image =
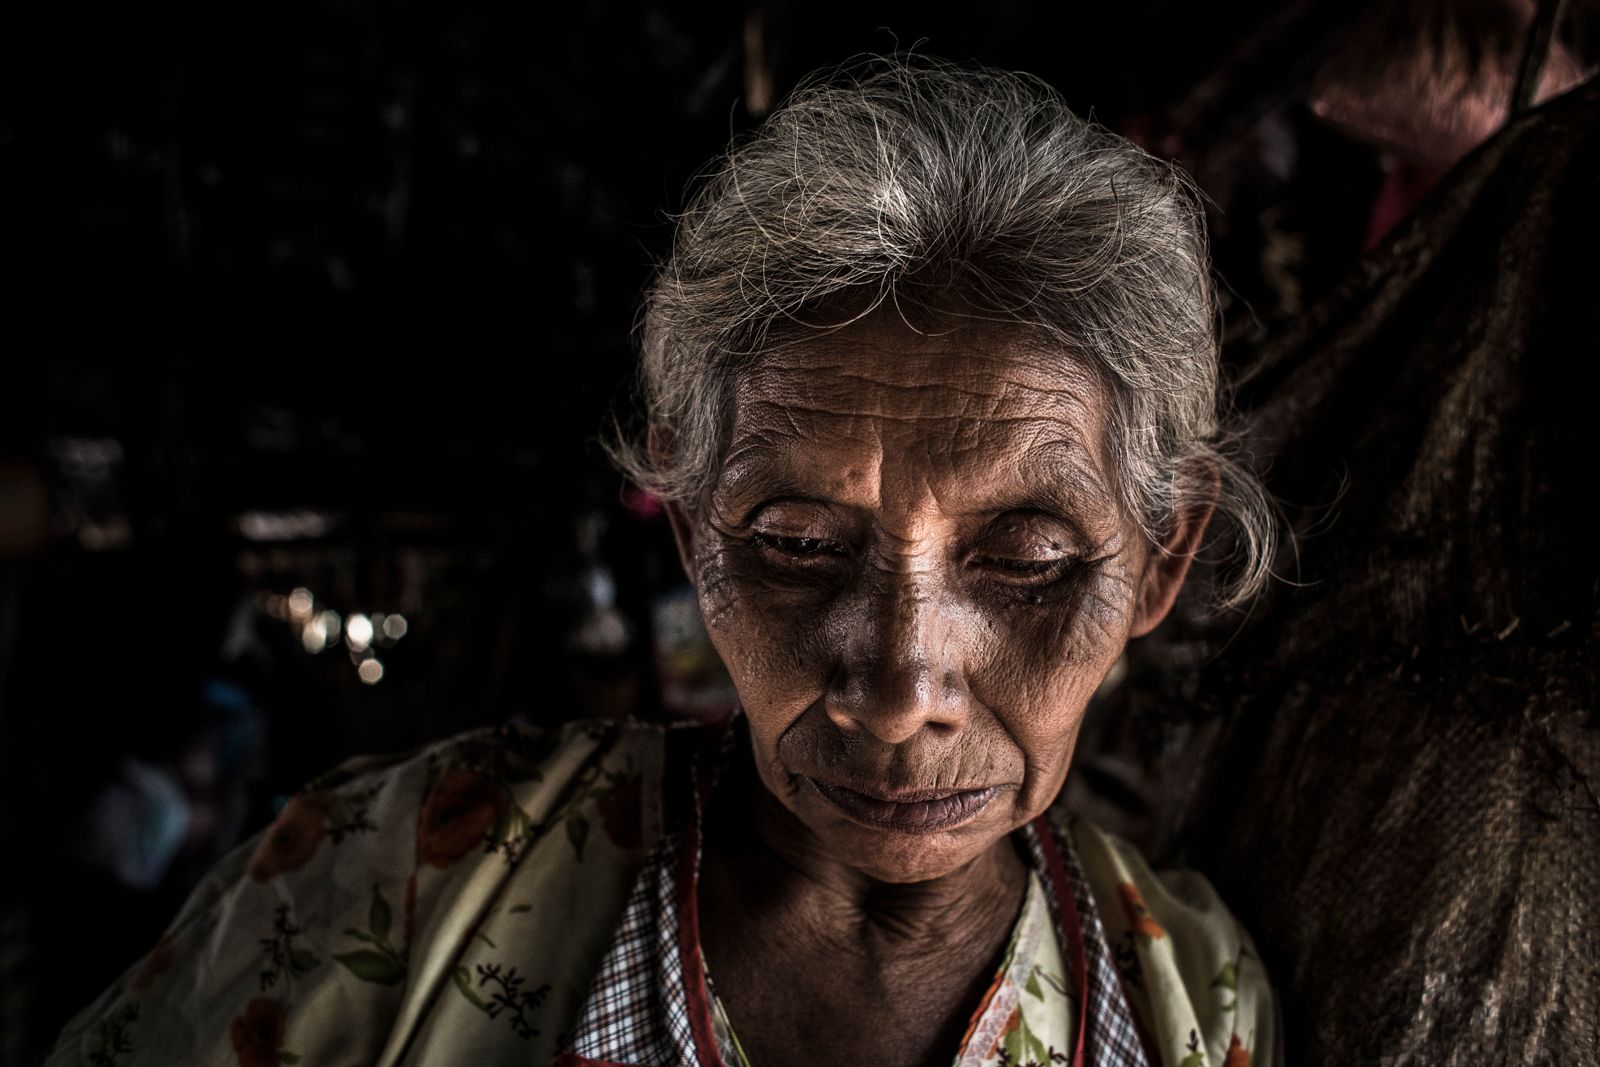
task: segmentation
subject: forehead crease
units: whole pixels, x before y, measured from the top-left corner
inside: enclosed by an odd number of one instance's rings
[[[985,440],[955,438],[939,449],[887,451],[882,457],[883,479],[902,485],[923,483],[939,495],[954,498],[986,497],[1034,486],[1070,486],[1080,490],[1102,490],[1104,482],[1093,443],[1061,435],[1061,426],[1047,420],[1007,419],[1003,431],[1007,440],[998,448],[992,435]]]
[[[895,485],[925,495],[970,501],[1048,484],[1104,485],[1098,469],[1104,456],[1102,390],[1090,370],[1066,354],[1009,342],[964,346],[914,341],[910,347],[837,338],[778,350],[737,378],[724,474],[736,481],[796,480],[855,498]]]
[[[1065,425],[1090,433],[1098,423],[1092,406],[1074,393],[996,392],[951,389],[939,384],[905,388],[896,398],[842,389],[816,390],[806,396],[747,396],[737,405],[733,426],[734,437],[750,433],[802,436],[817,433],[838,434],[863,429],[873,434],[896,427],[926,427],[942,436],[1016,432],[1031,437],[1050,427],[1059,433]]]
[[[787,405],[773,402],[760,405],[762,412],[737,421],[724,463],[725,482],[744,481],[760,466],[831,474],[857,483],[891,475],[902,485],[907,472],[942,483],[993,483],[998,475],[1054,481],[1066,477],[1080,483],[1100,486],[1098,426],[1081,424],[1055,413],[975,415],[945,414],[906,419],[860,414],[845,414],[809,405]],[[946,491],[958,491],[958,484],[950,484]]]
[[[911,360],[895,378],[872,374],[856,366],[827,363],[765,366],[739,383],[737,394],[743,404],[779,403],[806,404],[827,412],[873,414],[901,408],[914,412],[925,406],[936,405],[942,415],[955,406],[968,411],[988,411],[1002,404],[1021,405],[1024,410],[1045,413],[1065,405],[1074,415],[1090,407],[1097,391],[1088,376],[1067,369],[1021,364],[1015,361],[955,354],[944,361]]]
[[[823,423],[816,422],[815,408],[774,405],[771,418],[754,418],[743,433],[736,431],[725,463],[730,475],[759,464],[810,471],[862,488],[863,481],[885,477],[904,487],[910,479],[938,485],[940,495],[970,496],[1003,474],[1059,478],[1063,472],[1092,471],[1098,451],[1095,442],[1083,439],[1089,431],[1052,416],[1029,414],[1006,416],[949,415],[903,420],[822,412]]]

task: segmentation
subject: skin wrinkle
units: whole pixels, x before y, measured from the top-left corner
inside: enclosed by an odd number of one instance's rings
[[[1024,457],[1010,463],[1019,483],[1034,487],[1004,502],[984,502],[971,509],[974,513],[1004,510],[1058,512],[1069,521],[1085,513],[1084,501],[1110,497],[1101,472],[1093,469],[1091,456],[1078,442],[1051,439],[1031,446]],[[801,495],[797,476],[786,468],[791,451],[764,435],[752,435],[756,440],[738,445],[731,453],[719,485],[712,491],[710,502],[718,519],[727,526],[737,526],[758,500]],[[878,508],[878,463],[871,462],[848,467],[842,476],[829,485],[834,503],[848,507]],[[1116,531],[1116,515],[1104,513],[1105,522],[1091,530],[1078,530],[1084,541],[1100,541]],[[828,445],[814,442],[808,452],[812,461]]]
[[[805,343],[789,343],[748,367],[736,382],[726,462],[696,510],[671,509],[675,531],[710,633],[744,703],[754,758],[733,802],[714,805],[748,820],[708,826],[704,861],[703,944],[720,989],[748,991],[728,1007],[742,1041],[760,1067],[816,1059],[824,1052],[796,1014],[832,1019],[829,1030],[856,1037],[876,1027],[884,1036],[883,1062],[948,1062],[952,1049],[905,1042],[907,1032],[937,1035],[967,1018],[1020,907],[1023,870],[1008,835],[1046,809],[1064,784],[1085,706],[1132,634],[1149,630],[1165,612],[1185,569],[1156,555],[1110,489],[1105,392],[1092,376],[1059,355],[1046,359],[1017,336],[969,325],[930,337],[881,314]],[[812,780],[871,793],[997,788],[995,798],[969,823],[933,834],[908,834],[854,822],[819,793]],[[783,999],[758,993],[774,966],[787,976]],[[1069,560],[1042,580],[1010,566]],[[860,1044],[834,1051],[847,1062],[867,1056]],[[1197,539],[1204,516],[1179,528]],[[849,1013],[872,1012],[872,1027]]]
[[[941,310],[1016,328],[1041,349],[1082,353],[1116,396],[1117,491],[1151,539],[1164,540],[1173,499],[1211,498],[1235,535],[1238,569],[1223,572],[1218,603],[1233,607],[1247,602],[1265,581],[1277,525],[1259,481],[1239,456],[1233,427],[1218,423],[1214,295],[1208,281],[1201,207],[1187,179],[1119,138],[1073,115],[1049,87],[1016,76],[895,62],[861,71],[861,81],[812,81],[712,167],[679,219],[673,249],[645,298],[639,380],[650,429],[638,435],[620,429],[609,450],[640,484],[688,508],[715,477],[725,439],[723,409],[734,378],[727,356],[764,356],[789,340],[886,307],[915,316],[914,331],[936,334]],[[655,450],[649,437],[665,425],[685,438],[679,450]]]

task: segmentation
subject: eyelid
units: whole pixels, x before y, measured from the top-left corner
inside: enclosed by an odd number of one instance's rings
[[[749,540],[761,555],[779,562],[780,566],[807,570],[819,568],[833,569],[849,555],[848,547],[836,540],[812,537],[797,537],[769,534],[757,531],[750,533]]]
[[[1044,558],[1063,558],[1081,555],[1083,542],[1075,524],[1056,516],[1038,512],[1022,514],[1013,513],[997,518],[974,544],[970,555],[994,558],[1023,558],[995,550],[1009,537],[1016,537],[1016,542],[1032,542],[1045,545],[1058,554]]]
[[[790,565],[813,567],[848,556],[853,539],[851,532],[826,503],[810,499],[790,497],[765,501],[751,512],[744,525],[749,539],[764,555],[781,557]]]
[[[982,580],[999,589],[1028,592],[1032,596],[1070,580],[1079,570],[1081,561],[1075,557],[1064,556],[1055,559],[1038,561],[998,560],[984,564],[969,561],[969,566],[982,575]],[[1021,566],[1007,566],[1006,562],[1024,564]]]
[[[840,523],[828,505],[822,502],[805,498],[785,497],[765,501],[750,510],[741,525],[753,530],[761,519],[777,509],[793,508],[804,512],[804,532],[801,532],[802,524],[780,521],[773,523],[779,530],[765,531],[779,536],[814,537],[835,537],[839,535]],[[829,532],[825,533],[817,532],[819,528]]]

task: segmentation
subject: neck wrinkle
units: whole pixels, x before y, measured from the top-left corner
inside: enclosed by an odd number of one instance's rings
[[[1014,926],[1025,896],[1028,867],[1008,835],[962,868],[930,881],[900,884],[879,881],[822,854],[808,828],[773,796],[741,759],[717,788],[722,795],[706,830],[706,852],[739,873],[741,884],[763,887],[746,900],[762,922],[774,922],[836,947],[839,952],[881,958],[924,953],[928,946],[983,939],[1002,916],[1007,930]]]

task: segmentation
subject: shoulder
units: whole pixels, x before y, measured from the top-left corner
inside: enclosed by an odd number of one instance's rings
[[[1135,847],[1080,817],[1064,816],[1057,821],[1071,842],[1089,886],[1126,991],[1163,1063],[1176,1067],[1243,1067],[1281,1063],[1278,1009],[1268,976],[1250,937],[1203,874],[1187,870],[1154,871]]]
[[[676,730],[645,725],[580,721],[549,729],[487,728],[452,736],[405,755],[353,758],[291,796],[274,823],[222,860],[191,896],[158,945],[65,1028],[47,1065],[211,1062],[255,1065],[359,1059],[373,1063],[441,1041],[472,1050],[485,1063],[524,1058],[565,1023],[560,1014],[582,993],[644,853],[659,829],[661,784]]]

